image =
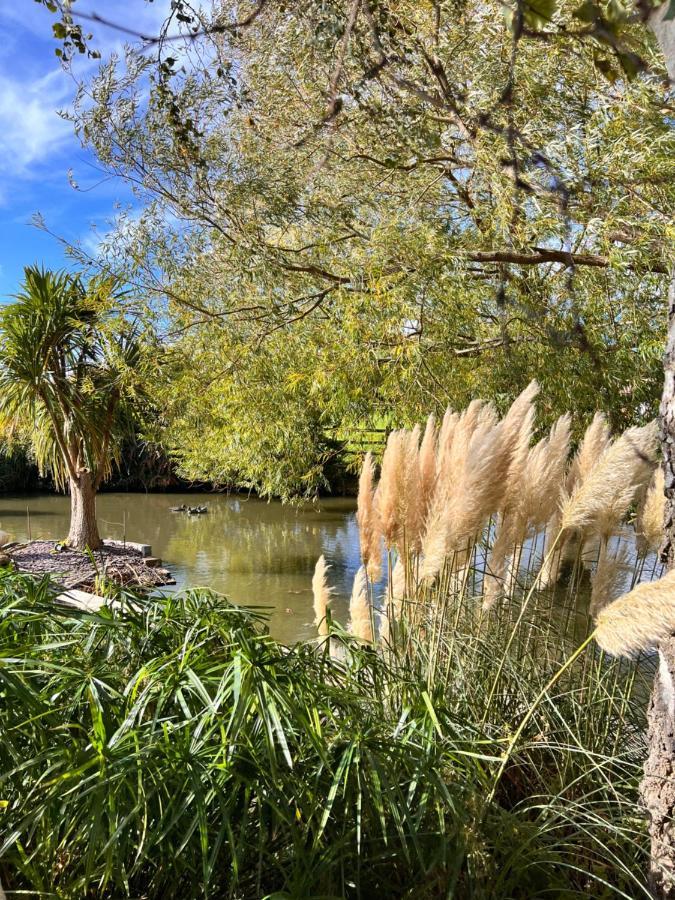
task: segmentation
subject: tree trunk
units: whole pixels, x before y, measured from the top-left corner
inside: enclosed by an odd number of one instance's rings
[[[91,475],[88,471],[82,471],[77,479],[70,479],[71,507],[71,518],[69,535],[67,542],[70,547],[80,550],[91,549],[98,549],[102,544],[97,525],[96,516],[96,494]]]
[[[651,840],[650,880],[654,898],[675,898],[675,836],[673,829],[675,810],[675,744],[673,678],[675,674],[675,637],[671,637],[659,650],[660,668],[655,680],[648,716],[648,753],[641,790],[642,801],[649,816],[649,832]],[[663,559],[670,569],[674,562],[675,536],[675,267],[672,272],[668,301],[668,337],[664,363],[664,386],[661,405],[661,428],[660,432],[665,480],[666,505],[665,509]],[[670,79],[675,81],[675,20],[667,17],[671,7],[671,2],[664,2],[654,10],[649,18],[649,23],[662,52]]]
[[[655,679],[648,715],[648,753],[640,792],[643,805],[649,817],[649,833],[651,842],[650,879],[653,896],[662,900],[675,897],[675,636],[660,646],[659,653],[660,667]],[[661,558],[669,568],[673,565],[675,554],[675,275],[674,271],[668,296],[668,335],[664,361],[664,386],[660,410],[660,434],[665,480],[665,496],[664,541]]]
[[[648,752],[641,789],[642,800],[649,817],[649,831],[651,843],[650,858],[650,880],[653,896],[657,898],[675,898],[675,751],[675,640],[671,640],[659,650],[660,668],[656,676],[648,713]]]

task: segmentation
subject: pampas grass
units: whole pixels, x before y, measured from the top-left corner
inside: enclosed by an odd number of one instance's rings
[[[359,535],[361,558],[371,580],[375,581],[379,578],[381,567],[381,539],[380,522],[375,502],[375,467],[372,454],[366,453],[360,475],[357,502],[357,522],[359,530]]]
[[[615,552],[611,552],[608,542],[602,542],[595,570],[591,577],[591,589],[590,612],[591,616],[596,616],[603,608],[616,599],[621,592],[627,574],[632,568],[629,562],[629,553],[625,543],[620,543]]]
[[[496,416],[493,409],[472,404],[461,416],[456,426],[451,449],[445,461],[445,471],[441,472],[428,517],[427,528],[422,544],[424,558],[421,575],[427,578],[435,576],[440,571],[450,554],[461,551],[477,537],[496,508],[503,492],[503,484],[492,476],[502,451],[501,433],[496,423]]]
[[[666,640],[675,632],[675,570],[669,572],[659,580],[640,584],[627,594],[611,603],[601,610],[597,617],[595,637],[600,647],[613,656],[633,656],[640,651],[653,649]]]
[[[610,444],[610,428],[603,413],[596,412],[592,421],[586,430],[578,450],[568,470],[565,489],[560,498],[560,505],[564,504],[569,495],[586,480]],[[569,555],[573,533],[569,531],[561,533],[562,510],[559,505],[547,525],[544,547],[544,558],[537,582],[538,589],[545,589],[558,581],[562,562]],[[557,546],[554,551],[550,549],[557,537]]]
[[[503,482],[501,501],[495,539],[489,555],[484,583],[484,608],[489,608],[503,591],[506,583],[509,556],[515,550],[517,525],[514,513],[519,505],[521,488],[526,475],[529,451],[533,430],[535,413],[533,401],[538,389],[537,382],[532,382],[514,402],[500,425],[503,456],[501,477]]]
[[[609,426],[603,413],[596,412],[592,421],[585,433],[582,441],[570,467],[567,483],[567,493],[571,494],[576,486],[586,480],[610,444],[610,431]]]
[[[373,642],[373,634],[371,608],[368,592],[368,586],[365,568],[361,565],[356,574],[353,585],[349,608],[350,614],[350,622],[349,629],[353,636],[365,642]]]
[[[533,585],[541,589],[557,582],[560,566],[572,541],[577,549],[577,565],[585,560],[585,548],[594,543],[593,606],[595,611],[614,597],[626,564],[623,550],[613,556],[607,549],[609,538],[615,534],[640,489],[648,484],[654,467],[656,424],[631,428],[611,443],[606,418],[598,412],[588,428],[570,465],[571,416],[561,416],[542,440],[532,446],[535,413],[534,400],[539,386],[533,381],[516,399],[500,422],[493,405],[476,399],[460,414],[448,409],[438,430],[433,415],[427,421],[421,442],[421,427],[390,432],[384,452],[379,483],[375,489],[373,456],[366,454],[359,483],[358,521],[364,572],[357,575],[352,598],[352,628],[365,640],[373,640],[372,611],[365,574],[372,576],[380,557],[379,543],[382,537],[389,552],[395,547],[398,556],[393,572],[390,564],[389,606],[395,605],[394,581],[405,573],[412,579],[406,590],[414,600],[438,577],[444,591],[470,582],[462,576],[468,573],[476,546],[493,535],[482,575],[483,606],[488,609],[500,593],[513,597],[524,547],[533,539],[527,555],[527,578],[536,572],[535,560],[540,558],[538,537],[544,532],[544,557]],[[662,487],[656,476],[641,513],[641,528],[652,547],[661,531]],[[392,624],[383,617],[383,630]],[[473,578],[473,590],[482,582]]]
[[[315,623],[320,637],[327,637],[329,632],[327,618],[327,614],[329,606],[333,593],[333,589],[329,586],[327,578],[327,573],[330,567],[326,563],[324,556],[322,554],[317,561],[312,580],[313,603],[315,615]]]
[[[398,534],[398,544],[399,556],[405,553],[406,548],[419,553],[422,522],[420,472],[420,428],[417,424],[411,431],[403,432],[402,442],[403,462],[403,471],[402,486],[399,496],[399,509],[398,518],[401,523]]]
[[[663,469],[659,466],[655,471],[644,499],[636,524],[636,531],[638,543],[638,548],[643,555],[649,551],[658,552],[664,533],[665,495],[665,482]]]
[[[399,517],[401,505],[401,495],[404,483],[405,449],[404,433],[397,430],[390,433],[382,460],[381,473],[375,500],[383,537],[388,550],[392,547],[397,540],[402,524]]]
[[[606,539],[613,533],[628,509],[638,489],[648,480],[652,473],[658,426],[653,422],[641,428],[630,428],[605,450],[586,478],[577,485],[563,507],[561,521],[561,529],[582,529],[595,531]]]
[[[388,587],[385,608],[381,618],[381,629],[380,636],[383,643],[390,643],[392,631],[392,625],[400,620],[402,613],[403,602],[406,592],[406,571],[402,560],[399,555],[392,570]]]
[[[419,511],[421,528],[424,527],[436,484],[437,470],[437,432],[435,418],[431,413],[427,421],[419,452]]]

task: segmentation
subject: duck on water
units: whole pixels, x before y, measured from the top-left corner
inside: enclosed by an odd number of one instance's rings
[[[187,512],[188,515],[201,515],[206,514],[208,510],[207,506],[203,505],[199,506],[186,506],[184,503],[179,506],[175,507],[170,507],[170,511],[175,512]]]

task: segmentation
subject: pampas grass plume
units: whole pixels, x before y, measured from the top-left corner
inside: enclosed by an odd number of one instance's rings
[[[426,532],[422,544],[424,557],[422,575],[427,578],[436,576],[451,553],[466,550],[468,544],[478,536],[501,498],[503,486],[492,476],[502,451],[500,428],[495,423],[495,416],[492,407],[473,404],[460,418],[456,426],[451,450],[446,462],[446,470],[440,474],[429,515]]]
[[[361,558],[370,578],[375,581],[379,578],[381,566],[381,559],[380,544],[381,538],[379,517],[375,502],[375,489],[374,485],[375,467],[372,455],[369,451],[365,456],[360,475],[358,492],[356,517],[359,531]]]
[[[592,529],[605,537],[611,535],[630,505],[638,489],[651,476],[657,432],[656,421],[646,426],[629,429],[608,447],[587,476],[577,486],[565,503],[562,512],[561,525],[563,529]]]
[[[327,573],[330,567],[326,563],[324,556],[322,554],[318,559],[315,568],[312,580],[313,601],[315,616],[315,625],[317,626],[319,635],[323,637],[328,635],[327,611],[333,594],[333,590],[328,584],[327,577]]]
[[[625,543],[620,543],[614,554],[610,553],[609,544],[602,542],[596,568],[591,578],[591,590],[590,613],[594,617],[606,606],[617,598],[621,591],[626,574],[631,570],[628,550]]]
[[[401,493],[404,488],[405,438],[404,432],[395,430],[389,434],[383,457],[379,484],[376,495],[376,504],[385,544],[389,548],[396,542],[401,525],[399,515],[401,504]]]
[[[596,412],[592,421],[586,430],[578,450],[570,467],[567,483],[567,492],[571,493],[576,486],[587,478],[610,444],[610,429],[603,412]]]
[[[425,523],[429,508],[436,484],[437,466],[436,452],[437,442],[437,430],[434,415],[430,414],[427,421],[419,452],[419,491],[420,495],[419,508],[421,527]]]
[[[402,488],[399,494],[399,528],[398,541],[399,557],[408,549],[419,553],[422,522],[420,474],[420,426],[416,425],[412,430],[403,432],[403,457]]]
[[[354,580],[350,602],[350,632],[357,638],[363,641],[372,642],[373,638],[370,602],[369,603],[367,580],[365,568],[361,566],[358,570]]]
[[[675,631],[675,570],[672,570],[659,580],[640,584],[630,592],[606,606],[597,616],[595,637],[600,647],[613,656],[633,656],[640,651],[652,649],[670,637]]]
[[[664,533],[665,495],[665,482],[663,469],[659,466],[655,471],[646,496],[638,524],[638,537],[642,539],[646,551],[658,552]]]

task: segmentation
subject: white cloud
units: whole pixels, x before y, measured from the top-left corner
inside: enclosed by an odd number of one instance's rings
[[[59,69],[36,80],[24,80],[0,73],[0,177],[14,176],[29,177],[37,164],[47,163],[73,139],[72,125],[62,120],[58,115],[57,110],[68,103],[72,92],[72,84]]]

